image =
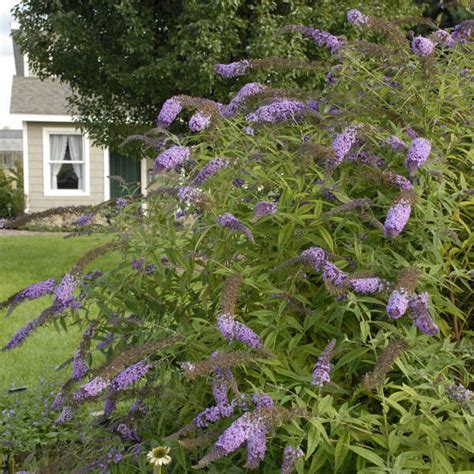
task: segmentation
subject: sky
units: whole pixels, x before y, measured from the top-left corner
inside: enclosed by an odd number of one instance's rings
[[[7,127],[14,129],[20,129],[22,126],[21,121],[10,116],[9,112],[11,88],[12,77],[15,73],[15,67],[13,53],[12,41],[10,37],[10,32],[12,20],[10,12],[11,8],[20,1],[18,0],[0,0],[0,129]]]

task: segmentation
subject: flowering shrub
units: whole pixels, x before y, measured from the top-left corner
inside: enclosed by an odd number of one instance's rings
[[[118,466],[144,462],[144,454],[157,445],[169,444],[174,473],[215,465],[218,472],[243,469],[319,472],[429,471],[440,465],[446,472],[469,470],[472,392],[468,389],[469,346],[465,340],[469,270],[463,254],[467,251],[468,148],[471,139],[469,98],[472,94],[472,77],[460,73],[470,66],[471,43],[464,37],[451,46],[417,41],[413,49],[398,25],[352,10],[348,19],[354,28],[373,28],[386,42],[350,41],[310,27],[291,25],[284,34],[304,34],[316,47],[330,48],[333,77],[321,90],[291,90],[248,82],[227,105],[180,96],[166,101],[157,118],[163,143],[155,162],[157,184],[144,199],[129,199],[115,216],[117,226],[128,230],[117,237],[117,242],[97,252],[123,252],[123,262],[110,272],[83,274],[95,256],[91,254],[55,284],[39,294],[55,294],[51,310],[22,329],[3,350],[14,348],[40,325],[62,317],[70,307],[85,327],[82,345],[72,353],[72,375],[58,393],[53,407],[58,413],[57,424],[71,425],[90,400],[103,403],[106,427],[122,449]],[[204,106],[190,126],[193,134],[178,137],[165,130],[185,107],[197,108]],[[217,66],[224,78],[251,73],[250,62]],[[46,282],[13,296],[6,306],[36,295]],[[118,457],[103,452],[95,454],[102,461]],[[92,459],[88,465],[91,470],[100,466]]]

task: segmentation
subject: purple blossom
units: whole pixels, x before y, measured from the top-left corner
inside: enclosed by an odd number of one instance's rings
[[[245,180],[241,178],[235,178],[232,182],[232,184],[236,187],[243,187],[245,183]]]
[[[103,272],[99,270],[94,270],[84,275],[83,280],[86,281],[90,281],[94,280],[99,277],[103,274]]]
[[[140,438],[137,432],[133,429],[132,429],[124,423],[120,423],[117,427],[116,430],[120,435],[123,441],[129,442],[133,442],[135,443],[140,441]]]
[[[145,376],[148,371],[154,366],[145,360],[142,360],[137,363],[132,365],[128,367],[122,371],[110,382],[111,390],[115,391],[119,391],[123,390],[130,385],[136,382],[140,379]]]
[[[248,126],[243,128],[244,133],[250,136],[251,136],[255,135],[255,131],[254,128]]]
[[[208,162],[198,173],[193,180],[193,185],[200,185],[213,176],[220,170],[228,166],[228,162],[220,158],[215,158]]]
[[[218,421],[223,417],[221,410],[219,406],[212,406],[214,407],[207,408],[200,413],[193,419],[193,423],[199,428],[203,428],[207,427],[210,423],[214,423]]]
[[[154,175],[173,169],[180,165],[190,157],[190,148],[183,146],[174,145],[163,152],[155,159],[153,171]]]
[[[139,258],[141,259],[134,259],[131,263],[131,265],[133,269],[138,271],[141,270],[144,264],[144,258],[143,256]]]
[[[289,25],[284,29],[287,31],[297,31],[312,39],[321,47],[325,47],[329,49],[332,54],[336,54],[342,45],[342,42],[335,36],[327,32],[321,30],[300,25]]]
[[[434,46],[433,42],[428,39],[421,36],[418,36],[413,39],[411,47],[413,52],[419,56],[429,56],[434,51]]]
[[[51,405],[51,410],[56,411],[61,407],[63,406],[65,400],[63,392],[60,389],[56,395],[56,396]]]
[[[364,150],[360,151],[354,152],[348,154],[346,158],[348,162],[354,163],[358,163],[370,166],[376,168],[380,168],[385,166],[385,160],[382,158],[374,154]]]
[[[147,275],[152,275],[156,272],[157,268],[157,266],[153,263],[149,263],[151,264],[147,264],[144,270],[144,274]]]
[[[434,33],[433,33],[432,37],[435,43],[438,43],[444,46],[449,48],[453,47],[456,43],[455,39],[452,37],[450,33],[445,30],[440,29]]]
[[[61,413],[55,421],[55,424],[59,425],[63,424],[72,420],[73,416],[73,411],[71,407],[67,406],[65,406],[62,411]]]
[[[334,286],[338,287],[344,284],[347,279],[347,275],[342,271],[336,267],[333,263],[326,261],[323,264],[323,279],[327,282]]]
[[[267,432],[267,427],[254,414],[247,412],[236,420],[223,432],[214,445],[210,453],[201,460],[199,465],[204,465],[228,455],[234,452],[246,442],[248,443],[249,452],[247,459],[247,465],[251,468],[257,467],[262,459],[265,452],[265,442],[262,435]]]
[[[240,61],[227,64],[215,64],[215,72],[225,79],[232,78],[246,74],[250,68],[251,65],[249,61],[245,60]]]
[[[120,197],[116,199],[116,207],[120,210],[126,207],[128,203],[128,200],[122,197]]]
[[[364,15],[358,10],[356,9],[352,9],[347,12],[347,19],[350,24],[357,26],[365,26],[368,24],[369,18],[365,15]]]
[[[383,291],[385,288],[384,282],[380,278],[376,277],[369,278],[357,278],[349,280],[349,284],[354,291],[361,294],[371,294]]]
[[[400,86],[400,83],[397,81],[386,75],[384,75],[383,80],[383,82],[387,85],[391,87],[396,88]]]
[[[104,411],[104,415],[106,418],[110,417],[113,412],[115,411],[116,407],[116,400],[113,398],[108,398],[105,400]]]
[[[266,450],[266,436],[268,429],[266,425],[262,423],[256,425],[254,429],[248,438],[247,443],[247,460],[246,467],[249,469],[256,469],[260,465],[263,460],[265,456]]]
[[[304,452],[299,448],[295,448],[291,446],[287,446],[284,451],[284,457],[283,462],[281,468],[280,474],[292,474],[293,470],[296,463],[300,457],[304,456]]]
[[[459,383],[460,384],[448,384],[446,387],[446,394],[450,399],[454,400],[469,408],[474,400],[474,393]]]
[[[411,311],[413,316],[413,324],[421,331],[430,336],[435,336],[439,335],[439,328],[432,319],[428,309],[428,295],[425,291],[419,295],[416,295],[410,298],[408,305]]]
[[[410,180],[403,176],[395,173],[389,172],[385,172],[384,175],[385,179],[390,183],[396,186],[402,190],[411,190],[413,189],[413,185],[410,181]]]
[[[411,213],[411,206],[409,202],[405,199],[401,199],[390,208],[387,214],[387,217],[384,224],[384,233],[386,237],[393,238],[397,237],[400,234],[407,223]]]
[[[451,33],[452,36],[455,40],[457,42],[463,43],[472,39],[472,31],[474,27],[474,20],[465,20],[459,24],[455,26]]]
[[[53,294],[55,290],[55,278],[49,278],[49,279],[35,283],[34,283],[17,293],[9,308],[8,313],[10,315],[14,308],[22,302],[26,300],[33,300],[41,297],[47,295]]]
[[[93,379],[87,383],[81,386],[73,395],[73,401],[79,402],[86,399],[91,398],[97,397],[99,395],[109,386],[109,382],[98,376]]]
[[[314,367],[312,376],[312,380],[311,384],[320,387],[330,382],[330,377],[331,365],[330,361],[335,347],[336,341],[335,339],[332,339],[326,346],[319,356]]]
[[[408,151],[407,156],[405,162],[405,166],[410,172],[412,174],[425,163],[429,156],[431,152],[431,144],[428,139],[422,138],[415,138],[412,143]]]
[[[469,74],[471,70],[468,68],[463,68],[459,75],[461,76],[459,77],[464,77],[468,75]]]
[[[319,112],[319,101],[314,99],[309,99],[307,102],[307,107],[312,110],[318,112]]]
[[[418,135],[416,131],[411,127],[407,127],[404,131],[404,132],[409,138],[413,140],[414,139],[418,137]]]
[[[386,309],[387,315],[390,319],[398,319],[404,315],[408,307],[409,300],[409,296],[407,290],[401,288],[399,289],[395,289],[391,294],[388,301]]]
[[[192,186],[183,186],[179,187],[177,195],[180,200],[184,202],[189,204],[193,204],[197,203],[201,199],[202,195],[201,191]]]
[[[96,346],[96,349],[102,351],[108,348],[113,343],[115,335],[111,332],[107,332],[104,336],[104,340],[100,341]]]
[[[384,144],[388,145],[393,151],[405,151],[407,148],[407,146],[403,140],[394,135],[390,135],[384,142]]]
[[[123,455],[122,454],[117,448],[113,447],[108,451],[107,458],[112,462],[115,464],[117,464],[123,459]]]
[[[242,323],[235,321],[232,315],[224,313],[218,316],[218,327],[224,338],[231,342],[235,340],[247,345],[252,348],[260,348],[264,346],[259,336],[255,334],[252,330]]]
[[[78,350],[75,354],[73,358],[73,366],[71,380],[75,381],[80,379],[87,373],[88,369],[80,350]]]
[[[164,102],[162,107],[157,117],[157,127],[167,128],[176,118],[181,111],[182,110],[182,106],[178,100],[175,97],[168,99]]]
[[[247,98],[260,93],[265,90],[265,87],[259,83],[253,82],[245,85],[241,88],[227,106],[222,107],[222,115],[227,118],[230,118],[236,115],[236,114]]]
[[[188,124],[191,131],[194,132],[199,132],[207,128],[209,125],[211,121],[211,117],[207,115],[203,115],[202,113],[198,112],[196,112],[190,119]]]
[[[225,213],[218,218],[218,224],[223,227],[236,231],[243,233],[247,238],[247,239],[253,243],[255,242],[253,235],[250,229],[246,226],[234,216],[230,213]]]
[[[78,283],[76,278],[70,274],[66,274],[61,281],[57,287],[55,293],[55,302],[60,303],[66,303],[72,300],[72,294],[76,288]]]
[[[91,224],[92,219],[94,218],[96,214],[95,213],[91,213],[89,214],[85,214],[80,216],[77,220],[72,223],[73,225],[79,227],[83,227],[87,225]]]
[[[274,406],[274,403],[272,398],[267,394],[258,394],[254,393],[252,397],[252,400],[255,405],[257,409],[262,408],[270,408]]]
[[[335,155],[333,161],[334,168],[340,165],[348,154],[353,146],[357,143],[358,139],[358,132],[359,126],[346,127],[343,132],[336,136],[331,146],[334,151]]]
[[[261,106],[254,112],[247,115],[246,119],[251,122],[262,123],[277,123],[292,119],[296,119],[306,108],[305,104],[297,100],[279,99],[269,104]]]
[[[310,247],[301,253],[300,258],[306,263],[314,267],[316,271],[321,271],[323,265],[326,261],[326,254],[324,250],[318,247]]]
[[[261,201],[256,204],[255,208],[255,212],[254,221],[256,221],[262,217],[269,214],[273,214],[277,212],[277,208],[276,204],[271,202],[265,201]]]

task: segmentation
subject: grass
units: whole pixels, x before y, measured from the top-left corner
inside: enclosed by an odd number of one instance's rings
[[[3,300],[12,294],[32,283],[52,277],[59,278],[70,269],[79,258],[90,249],[105,242],[106,237],[98,235],[65,239],[59,236],[28,236],[0,237],[0,274],[0,300]],[[10,387],[27,385],[29,389],[38,384],[40,379],[46,377],[51,380],[65,378],[68,371],[57,372],[53,369],[72,356],[78,344],[80,335],[78,330],[73,326],[68,328],[67,333],[63,330],[58,331],[53,324],[37,329],[19,348],[0,354],[0,392],[5,393]],[[51,297],[46,297],[39,300],[25,303],[17,307],[10,317],[5,318],[5,310],[0,312],[0,346],[3,347],[18,329],[37,316],[51,302]]]

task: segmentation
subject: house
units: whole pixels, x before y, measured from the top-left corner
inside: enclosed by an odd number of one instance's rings
[[[16,163],[22,160],[22,152],[23,148],[22,141],[22,130],[15,130],[5,129],[0,131],[0,168],[6,171],[16,167]]]
[[[22,139],[23,149],[24,186],[27,212],[38,212],[54,207],[80,205],[93,205],[123,195],[125,190],[114,180],[110,180],[108,176],[121,176],[128,183],[130,188],[146,190],[147,166],[146,160],[139,161],[122,155],[112,150],[94,145],[86,132],[82,131],[68,107],[67,98],[71,94],[68,85],[52,79],[41,80],[33,74],[29,67],[27,55],[23,55],[16,44],[13,36],[13,43],[16,71],[12,84],[10,113],[20,119],[23,125]]]

